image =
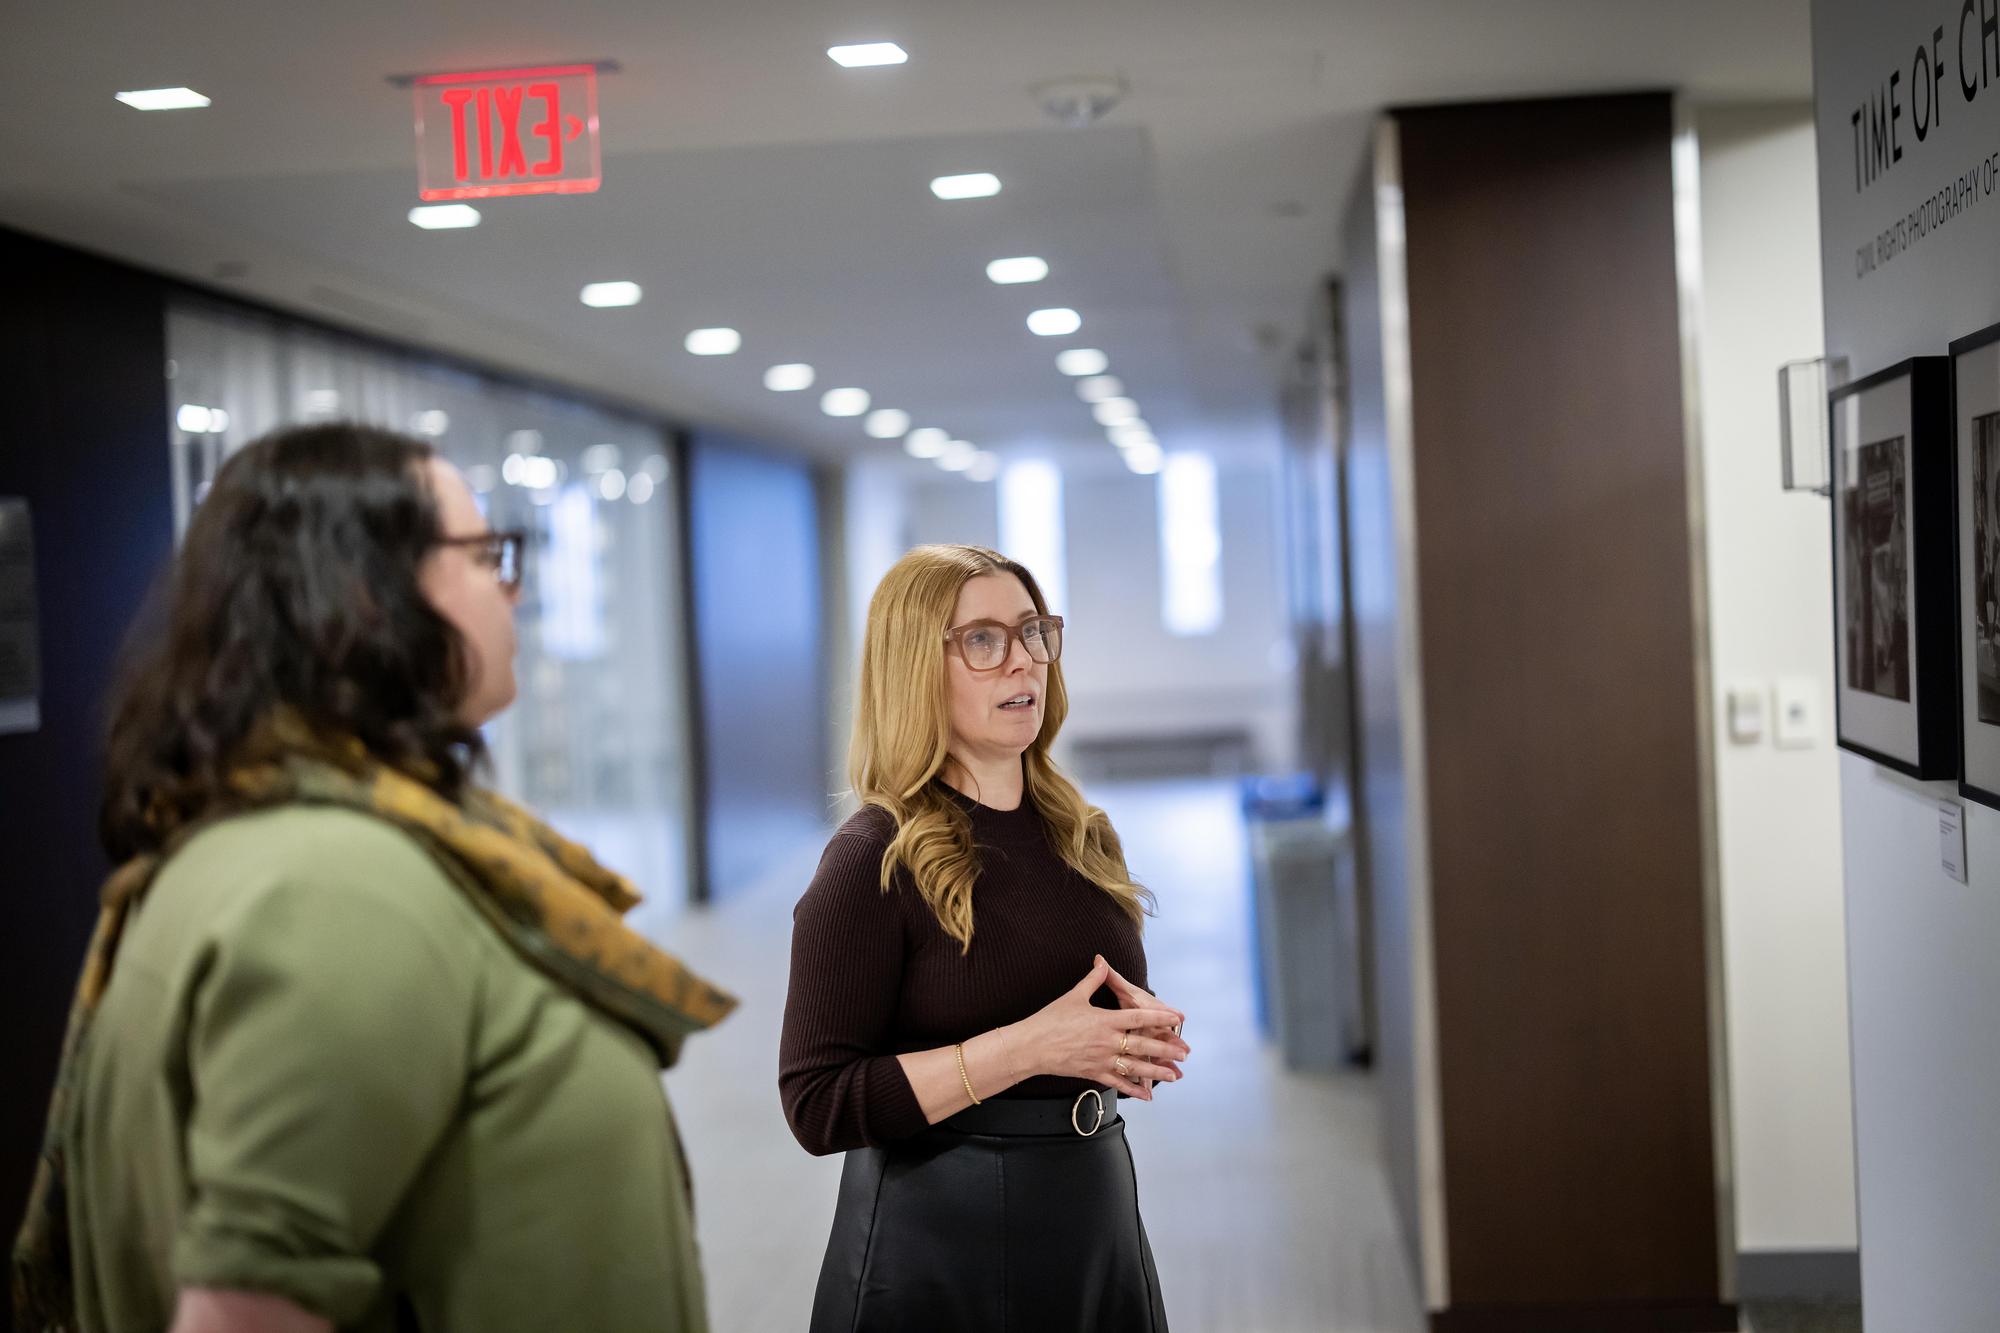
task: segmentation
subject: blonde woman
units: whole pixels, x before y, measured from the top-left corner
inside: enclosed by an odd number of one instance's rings
[[[836,833],[797,909],[778,1081],[790,1126],[810,1153],[848,1153],[811,1321],[813,1331],[1163,1330],[1167,1327],[1117,1099],[1151,1100],[1153,1081],[1177,1081],[1189,1049],[1178,1033],[1184,1016],[1148,994],[1139,923],[1149,896],[1129,875],[1115,830],[1053,765],[1048,752],[1068,710],[1059,661],[1063,630],[1028,570],[993,551],[967,546],[920,546],[885,575],[869,605],[849,776],[865,807]]]

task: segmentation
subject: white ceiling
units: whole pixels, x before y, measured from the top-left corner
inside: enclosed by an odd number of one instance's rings
[[[1677,88],[1708,102],[1802,99],[1811,93],[1807,0],[1075,0],[692,3],[351,0],[320,4],[81,2],[11,7],[0,50],[0,221],[333,321],[521,369],[831,457],[881,457],[896,450],[817,412],[818,389],[848,383],[990,449],[1106,453],[1103,437],[1052,362],[1062,346],[1101,346],[1165,443],[1257,448],[1272,439],[1280,366],[1338,249],[1338,219],[1375,109],[1389,104],[1640,88]],[[479,229],[426,234],[404,220],[417,195],[409,100],[390,75],[596,58],[619,63],[600,85],[605,184],[597,195],[485,200]],[[1096,127],[1067,131],[1038,110],[1028,86],[1071,73],[1123,76],[1131,94]],[[140,114],[112,101],[114,90],[178,84],[212,96],[209,110]],[[843,71],[822,54],[829,44],[899,40],[913,56],[902,68]],[[980,169],[1003,178],[998,198],[944,204],[927,193],[931,176]],[[636,279],[647,298],[631,310],[589,311],[576,298],[585,281]],[[1043,255],[1051,278],[1035,286],[995,287],[983,275],[992,257]],[[689,328],[721,324],[744,333],[738,356],[696,359],[680,345]],[[766,392],[761,372],[781,360],[815,364],[822,380],[809,395]],[[1086,322],[1075,338],[1036,338],[1022,321],[1041,305],[1074,306]]]

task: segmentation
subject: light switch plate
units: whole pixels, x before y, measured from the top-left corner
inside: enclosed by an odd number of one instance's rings
[[[1784,677],[1775,682],[1774,744],[1780,748],[1808,748],[1819,742],[1819,684],[1813,677]]]
[[[1938,807],[1941,854],[1941,861],[1945,872],[1961,883],[1968,883],[1965,833],[1963,822],[1963,808],[1958,802],[1940,802]]]
[[[1763,739],[1766,728],[1766,693],[1761,683],[1742,683],[1729,687],[1726,696],[1726,718],[1729,737],[1733,743],[1744,745],[1755,744]]]

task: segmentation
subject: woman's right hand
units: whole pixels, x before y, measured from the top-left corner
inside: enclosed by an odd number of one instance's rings
[[[1033,1015],[1014,1026],[1013,1036],[1032,1074],[1076,1078],[1098,1083],[1136,1098],[1151,1100],[1151,1090],[1139,1080],[1174,1081],[1181,1076],[1174,1062],[1186,1058],[1189,1049],[1178,1037],[1147,1034],[1147,1029],[1162,1033],[1185,1020],[1181,1012],[1159,1003],[1111,1010],[1093,1005],[1090,1000],[1111,976],[1110,965],[1102,957],[1077,985]]]

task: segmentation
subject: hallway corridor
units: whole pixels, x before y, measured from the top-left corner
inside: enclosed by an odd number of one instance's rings
[[[1231,784],[1204,782],[1093,787],[1088,794],[1113,816],[1136,876],[1158,894],[1161,915],[1147,924],[1153,989],[1189,1014],[1189,1078],[1130,1115],[1144,1211],[1175,1333],[1414,1333],[1423,1323],[1381,1172],[1374,1091],[1365,1075],[1311,1076],[1288,1073],[1257,1037],[1250,1000],[1245,835]],[[695,1168],[697,1207],[714,1324],[719,1333],[783,1333],[805,1327],[840,1168],[838,1159],[813,1159],[797,1148],[784,1123],[776,1092],[776,1053],[785,989],[791,907],[809,878],[819,852],[804,847],[780,872],[657,928],[662,939],[743,999],[742,1009],[717,1031],[693,1041],[668,1083]]]

